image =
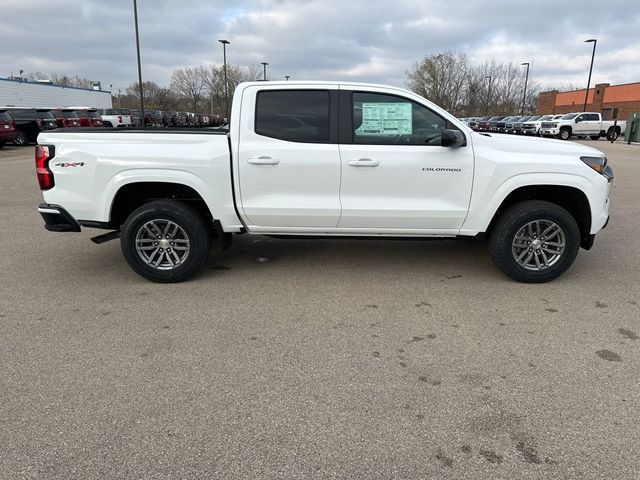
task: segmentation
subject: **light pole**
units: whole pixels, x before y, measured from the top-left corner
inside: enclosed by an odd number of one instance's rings
[[[225,115],[228,121],[229,117],[228,94],[227,68],[226,53],[226,45],[231,44],[227,39],[222,39],[217,41],[223,45],[223,59],[224,81],[225,105]]]
[[[491,76],[486,76],[485,79],[488,79],[488,89],[486,105],[485,111],[485,115],[488,115],[488,111],[489,107],[491,90]]]
[[[143,120],[144,118],[144,110],[143,89],[141,69],[140,49],[139,34],[138,25],[137,4],[137,0],[133,0],[134,11],[135,29],[136,40],[137,56],[138,75],[139,79],[140,103],[140,114]],[[145,122],[142,120],[141,125],[144,130],[145,127]]]
[[[593,43],[593,48],[591,61],[588,79],[587,87],[585,95],[585,100],[584,105],[583,112],[586,111],[587,106],[588,96],[589,89],[593,66],[596,47],[597,41],[596,39],[589,39],[584,42],[587,43]]]
[[[289,81],[290,76],[288,75],[285,76],[286,81]]]
[[[525,66],[526,64],[526,72],[524,88],[523,99],[521,113],[521,115],[524,115],[525,104],[526,100],[527,85],[528,81],[529,69],[530,65],[529,62],[525,62],[520,65]]]
[[[267,80],[266,69],[267,65],[270,65],[266,62],[261,62],[261,63],[263,66],[263,81],[265,81]]]

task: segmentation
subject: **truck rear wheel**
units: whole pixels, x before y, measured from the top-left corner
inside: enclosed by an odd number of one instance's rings
[[[210,249],[210,230],[204,218],[195,210],[183,203],[171,200],[158,200],[143,205],[130,214],[123,227],[121,237],[121,246],[124,257],[132,269],[141,276],[154,282],[171,283],[188,280],[196,274],[207,260]]]
[[[570,268],[576,258],[580,244],[580,232],[576,221],[571,214],[561,207],[547,201],[531,200],[518,203],[510,207],[499,219],[490,236],[489,250],[494,263],[501,271],[514,280],[525,283],[542,283],[555,279]]]

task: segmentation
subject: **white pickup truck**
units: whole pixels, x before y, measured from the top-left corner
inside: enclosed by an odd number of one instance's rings
[[[563,116],[556,120],[542,122],[539,131],[541,136],[553,137],[557,137],[563,140],[567,140],[574,136],[584,137],[588,136],[593,140],[605,137],[611,140],[616,140],[620,135],[625,133],[626,121],[602,120],[601,113],[591,112],[585,112],[581,113],[570,113]]]
[[[580,248],[591,249],[595,235],[609,222],[609,195],[614,176],[603,153],[590,147],[554,140],[476,133],[442,109],[408,90],[369,84],[288,81],[242,83],[234,93],[230,130],[132,130],[124,131],[77,129],[41,132],[35,158],[37,175],[45,202],[38,207],[48,231],[80,231],[82,226],[113,230],[93,239],[99,243],[119,236],[124,257],[137,274],[157,282],[178,282],[192,277],[207,260],[212,242],[228,247],[233,234],[264,234],[273,236],[426,237],[471,237],[487,233],[490,253],[497,267],[516,281],[541,283],[557,277],[571,266]]]

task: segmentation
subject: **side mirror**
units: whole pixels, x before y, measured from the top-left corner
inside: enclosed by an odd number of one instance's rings
[[[465,145],[466,141],[465,137],[461,131],[452,129],[443,129],[441,133],[441,146],[446,147],[459,147]]]

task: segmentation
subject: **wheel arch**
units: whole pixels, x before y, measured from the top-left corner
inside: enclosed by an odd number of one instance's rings
[[[511,191],[502,201],[494,213],[486,229],[486,233],[490,234],[496,222],[505,211],[511,206],[523,201],[530,200],[544,200],[557,205],[565,209],[573,216],[577,223],[580,230],[581,244],[582,248],[590,248],[591,244],[591,236],[590,234],[592,219],[590,204],[587,196],[581,189],[574,186],[562,185],[551,185],[539,184],[521,186]]]
[[[206,195],[201,194],[202,190],[187,182],[164,178],[129,178],[114,188],[109,201],[104,203],[108,209],[107,215],[109,226],[117,229],[122,225],[130,213],[145,203],[161,199],[171,199],[181,201],[191,206],[206,219],[213,222],[214,218],[214,213],[207,201]]]

